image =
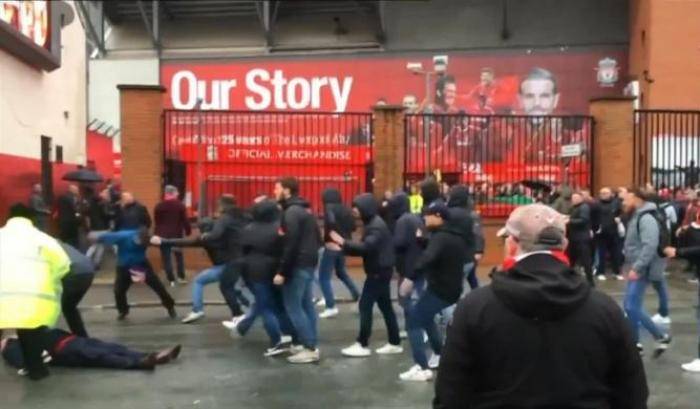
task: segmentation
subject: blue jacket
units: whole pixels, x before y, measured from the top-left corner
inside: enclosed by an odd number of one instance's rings
[[[117,254],[117,263],[119,267],[130,267],[144,264],[146,261],[146,246],[139,242],[139,230],[120,230],[115,232],[109,232],[104,234],[99,237],[98,241],[105,244],[116,245],[118,249]]]

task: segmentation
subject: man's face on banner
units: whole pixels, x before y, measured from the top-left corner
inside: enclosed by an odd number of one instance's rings
[[[487,86],[492,84],[494,80],[494,76],[493,72],[489,71],[482,71],[480,75],[480,83]]]
[[[418,104],[416,96],[412,95],[405,95],[402,101],[402,105],[407,111],[412,112],[414,111],[418,108]]]
[[[451,107],[455,105],[456,101],[457,87],[455,83],[446,83],[444,87],[444,101],[446,106]]]
[[[554,84],[551,80],[545,79],[528,79],[521,84],[519,96],[521,107],[525,114],[534,116],[547,115],[551,115],[555,110],[558,104],[559,94],[555,93]]]

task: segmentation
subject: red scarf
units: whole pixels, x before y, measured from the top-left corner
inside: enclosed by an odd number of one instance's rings
[[[570,261],[568,257],[564,251],[560,250],[552,250],[554,251],[537,252],[533,254],[546,254],[550,255],[559,261],[570,267]],[[523,259],[518,260],[516,256],[512,256],[505,259],[501,267],[503,271],[507,271],[511,269],[515,266],[518,261]]]

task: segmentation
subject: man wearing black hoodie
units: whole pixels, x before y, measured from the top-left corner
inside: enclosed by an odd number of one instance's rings
[[[342,350],[343,355],[351,357],[366,357],[371,355],[371,351],[368,347],[372,329],[372,317],[374,304],[377,304],[384,318],[390,342],[375,351],[379,354],[399,354],[403,352],[401,344],[397,320],[392,305],[390,291],[390,286],[395,257],[391,234],[385,222],[378,214],[379,205],[372,194],[366,193],[357,196],[353,202],[353,214],[362,220],[364,227],[362,242],[353,242],[344,239],[341,235],[334,231],[330,233],[331,239],[340,246],[346,254],[362,256],[364,269],[367,276],[364,285],[359,304],[360,314],[360,332],[356,343],[349,347]]]
[[[583,195],[579,192],[574,192],[571,196],[572,207],[567,227],[567,236],[569,243],[567,250],[567,255],[569,258],[572,266],[581,266],[585,273],[589,285],[594,286],[592,266],[593,262],[592,257],[592,226],[591,209],[588,203],[585,202]]]
[[[436,384],[435,408],[446,409],[471,408],[612,408],[645,409],[648,391],[643,365],[635,346],[630,328],[619,306],[608,296],[593,289],[569,266],[564,251],[567,244],[563,217],[552,209],[540,204],[519,207],[511,215],[499,235],[506,236],[506,259],[499,270],[493,271],[491,284],[473,291],[459,302],[442,353],[442,358]]]
[[[481,225],[480,216],[471,209],[470,203],[469,192],[466,186],[462,185],[455,185],[450,190],[447,205],[450,210],[450,223],[455,225],[461,230],[466,242],[464,250],[466,256],[466,260],[463,271],[465,277],[468,281],[471,288],[474,289],[478,287],[478,282],[475,275],[477,258],[477,254],[483,254],[485,245],[481,229]]]
[[[596,234],[596,240],[598,255],[598,260],[597,273],[598,279],[602,281],[606,280],[606,262],[609,255],[613,273],[618,280],[622,280],[621,270],[622,264],[621,240],[618,231],[618,223],[620,220],[622,210],[620,202],[613,197],[612,189],[605,187],[600,190],[599,197],[600,219],[600,227]]]
[[[448,307],[456,303],[461,296],[463,283],[463,268],[468,258],[465,250],[472,231],[464,231],[456,224],[451,222],[451,210],[441,201],[435,201],[425,210],[426,226],[432,233],[427,247],[416,264],[415,271],[424,274],[428,284],[427,289],[412,309],[408,319],[407,330],[415,364],[410,370],[399,375],[401,380],[410,381],[430,381],[433,376],[424,348],[423,331],[428,335],[429,342],[435,356],[434,365],[439,361],[442,345],[442,339],[435,322],[435,316]],[[411,293],[414,276],[408,276],[401,285],[400,292],[403,295]]]
[[[320,233],[315,217],[312,213],[308,202],[298,196],[299,190],[299,183],[294,177],[281,178],[275,185],[274,194],[283,209],[280,231],[284,236],[280,270],[273,280],[274,284],[282,287],[284,305],[297,333],[303,348],[287,360],[291,363],[304,364],[317,362],[321,359],[318,347],[317,317],[312,298],[313,289],[314,273],[318,258],[318,252],[321,242]]]
[[[344,254],[338,245],[330,239],[329,233],[334,230],[347,240],[351,239],[351,235],[355,228],[355,222],[350,209],[343,204],[340,192],[334,188],[327,188],[322,195],[324,207],[324,246],[319,264],[319,283],[324,299],[319,302],[327,308],[319,316],[323,318],[330,318],[338,315],[338,310],[335,305],[335,300],[331,282],[332,274],[334,270],[337,276],[346,287],[351,294],[353,301],[357,301],[359,297],[359,292],[355,284],[347,273]]]

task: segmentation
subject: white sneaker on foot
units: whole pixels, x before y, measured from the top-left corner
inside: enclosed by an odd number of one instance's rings
[[[282,343],[290,343],[290,345],[292,341],[292,337],[288,335],[282,335],[280,341]]]
[[[325,299],[324,298],[320,298],[320,299],[316,301],[315,305],[318,307],[325,307],[326,305]]]
[[[264,354],[265,357],[271,357],[283,354],[289,352],[290,350],[291,345],[289,345],[289,343],[280,342],[275,346],[267,349]]]
[[[655,324],[660,325],[669,325],[673,322],[669,316],[665,317],[664,317],[659,314],[655,314],[652,318],[652,320]]]
[[[305,348],[301,345],[292,345],[289,351],[292,355],[295,355],[303,351],[304,349]]]
[[[403,352],[403,347],[400,345],[394,345],[387,343],[382,347],[375,350],[376,353],[382,355],[402,354]]]
[[[399,335],[401,340],[407,339],[408,337],[407,331],[403,330],[404,331],[400,331]]]
[[[234,317],[229,321],[222,321],[221,324],[226,328],[231,331],[233,331],[237,329],[237,327],[240,323],[245,317],[245,315],[241,315],[239,316]]]
[[[357,342],[350,346],[351,347],[346,348],[341,351],[342,355],[349,357],[369,357],[372,353],[370,349],[362,346],[360,343]]]
[[[287,359],[289,363],[296,364],[305,364],[318,362],[320,359],[320,352],[318,349],[312,350],[307,349],[303,349],[302,351],[296,354],[291,356]]]
[[[200,319],[205,316],[204,312],[202,311],[198,312],[192,311],[180,322],[187,324],[187,323],[191,323]]]
[[[406,372],[400,374],[399,378],[404,381],[416,381],[423,382],[428,381],[433,379],[433,372],[429,369],[423,370],[419,365],[415,365]]]
[[[322,312],[319,315],[320,318],[331,318],[336,317],[339,313],[339,312],[338,308],[334,308],[330,309],[326,309]]]
[[[428,365],[430,369],[436,369],[439,367],[440,363],[440,355],[437,355],[433,354],[429,360]]]
[[[177,284],[173,281],[170,282],[170,287],[175,287],[176,285]]]
[[[623,275],[617,275],[615,276],[618,281],[624,281],[625,279]]]
[[[177,284],[181,285],[185,285],[189,283],[188,282],[186,279],[178,278],[177,280]]]
[[[607,279],[607,277],[606,276],[601,274],[602,275],[598,275],[597,278],[598,281],[606,281]]]
[[[688,372],[699,373],[700,373],[700,359],[696,359],[688,363],[681,365],[682,369]]]

